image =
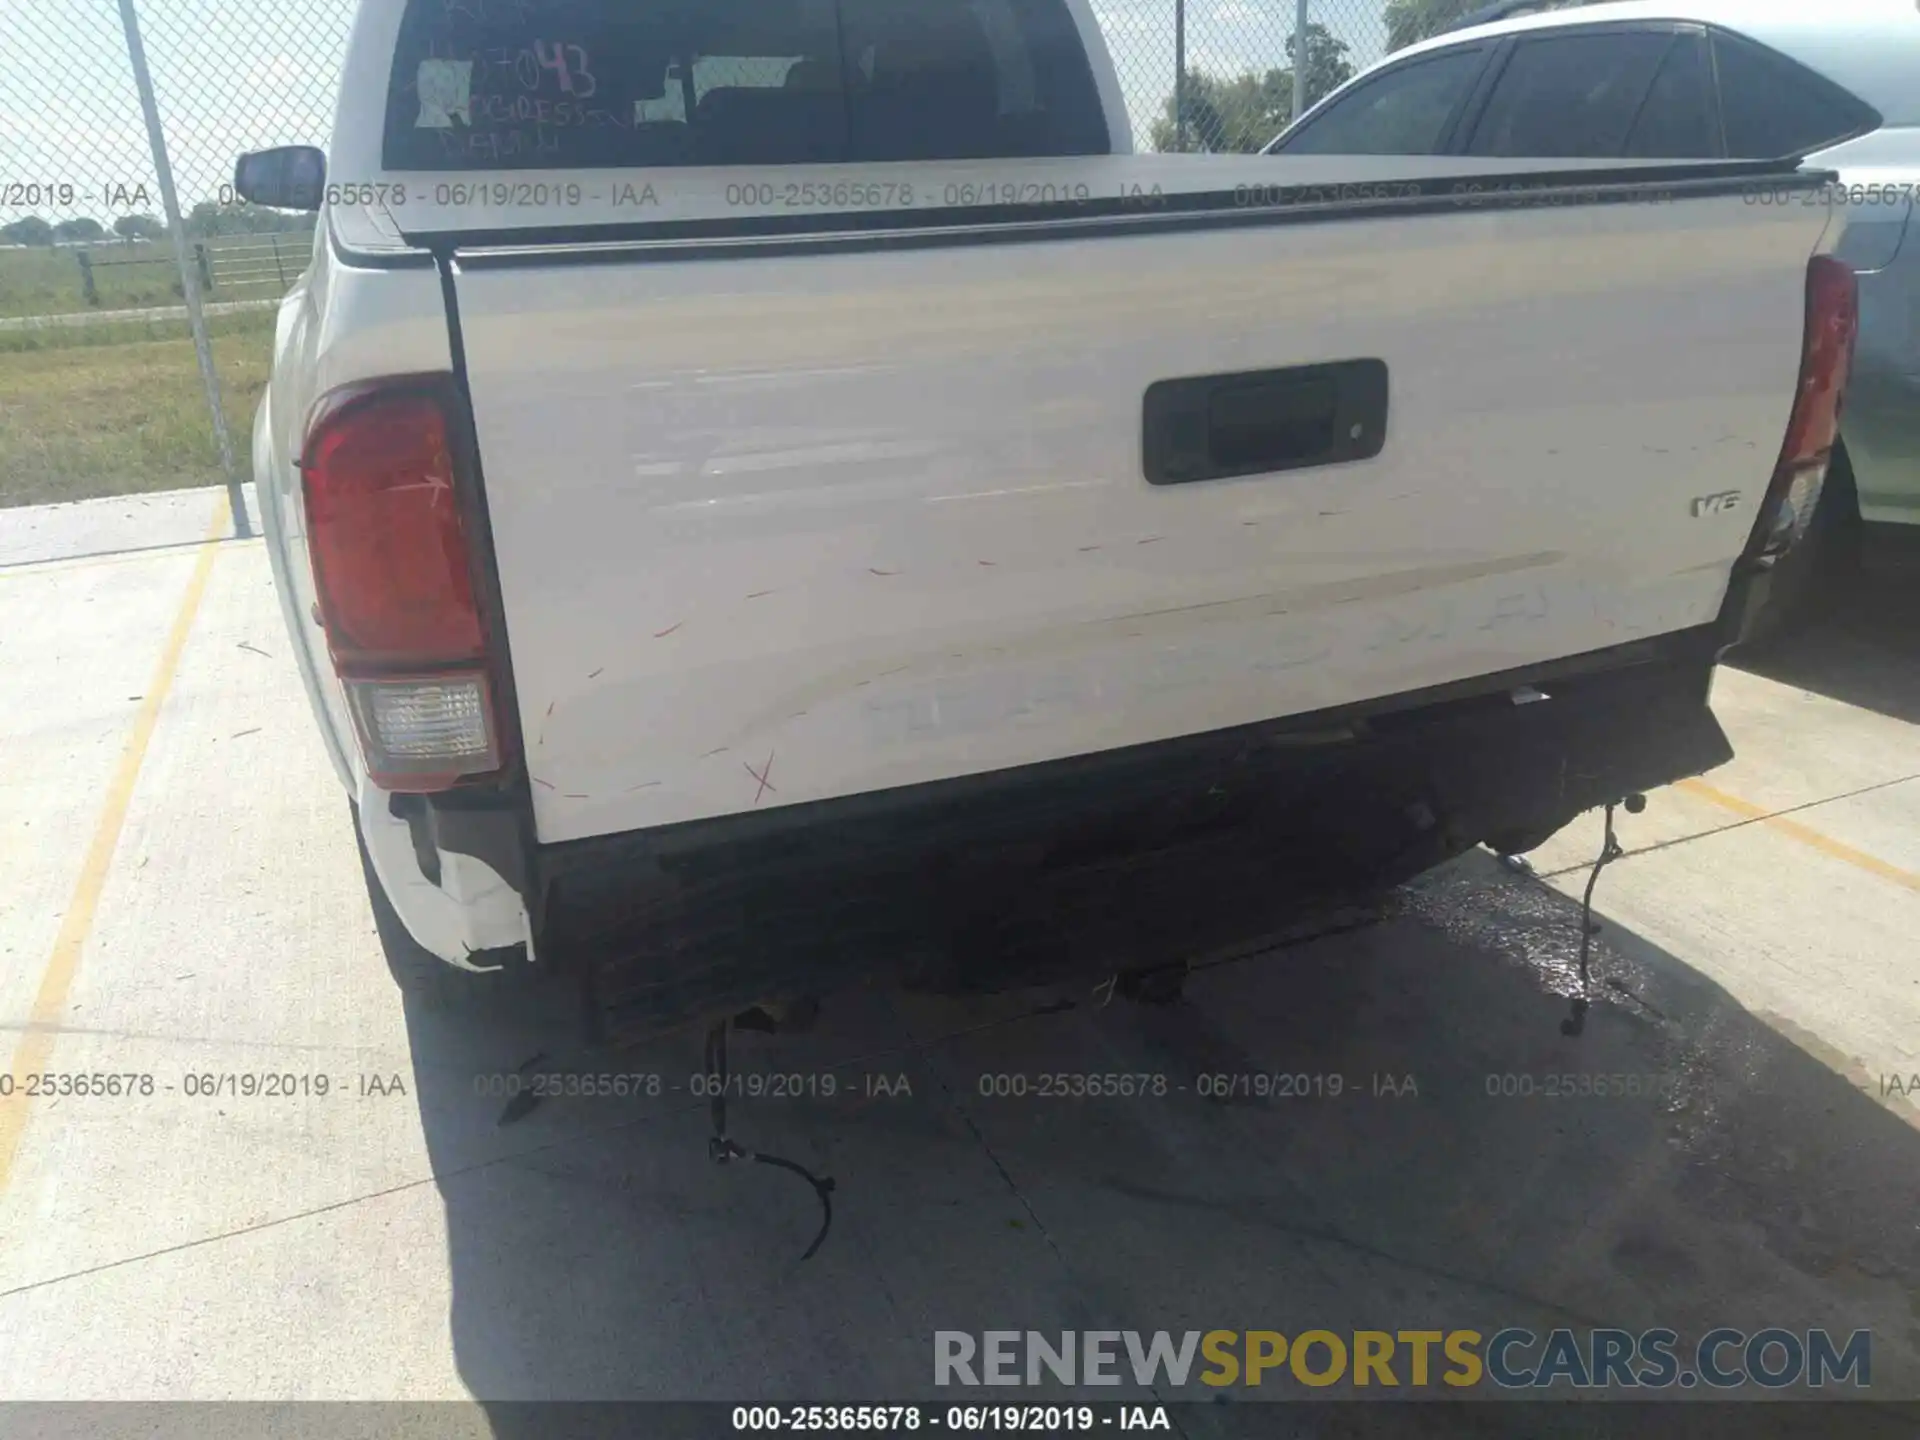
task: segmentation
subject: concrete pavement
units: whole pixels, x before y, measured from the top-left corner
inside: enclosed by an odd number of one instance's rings
[[[402,1006],[383,968],[338,790],[308,719],[259,542],[230,541],[212,490],[0,514],[0,1011],[16,1085],[0,1119],[0,1398],[931,1398],[934,1330],[1585,1326],[1873,1329],[1875,1395],[1920,1398],[1920,1097],[1903,1093],[1920,1059],[1920,655],[1911,636],[1859,615],[1755,673],[1723,670],[1715,699],[1740,758],[1619,821],[1628,854],[1599,881],[1601,997],[1579,1042],[1558,1033],[1577,935],[1572,904],[1600,834],[1591,816],[1534,855],[1542,882],[1475,855],[1409,890],[1382,924],[1281,951],[1215,958],[1175,1007],[1102,1006],[1089,994],[1023,993],[962,1002],[867,993],[831,1005],[812,1035],[741,1041],[743,1070],[808,1077],[803,1098],[736,1102],[737,1134],[837,1177],[834,1230],[815,1260],[798,1263],[819,1214],[791,1176],[708,1165],[691,1041],[622,1056],[617,1073],[662,1079],[660,1096],[555,1100],[504,1128],[491,1080],[557,1043],[566,1017],[551,996],[501,993],[456,1010]],[[996,1077],[1061,1072],[1166,1076],[1160,1098],[996,1098]],[[1202,1075],[1315,1075],[1315,1098],[1201,1098]],[[1547,1077],[1570,1072],[1651,1077],[1647,1096],[1544,1098]],[[23,1095],[25,1074],[128,1076],[118,1096]]]

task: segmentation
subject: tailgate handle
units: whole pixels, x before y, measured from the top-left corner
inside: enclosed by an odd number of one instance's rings
[[[1386,434],[1388,383],[1386,364],[1374,358],[1326,364],[1157,381],[1147,389],[1143,409],[1143,456],[1145,476],[1153,484],[1164,485],[1335,464],[1371,458],[1382,450]]]

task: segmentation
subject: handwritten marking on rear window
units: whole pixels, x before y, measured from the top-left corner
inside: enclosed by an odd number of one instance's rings
[[[443,13],[449,20],[457,14],[475,22],[490,25],[513,25],[524,24],[542,9],[551,8],[552,0],[442,0]]]
[[[471,125],[471,61],[424,58],[417,67],[416,84],[420,107],[416,128],[450,129],[456,116],[463,125]]]
[[[539,68],[553,71],[560,89],[565,93],[584,99],[592,97],[597,92],[597,83],[591,72],[586,50],[579,44],[535,39],[532,44],[532,51]]]
[[[475,55],[481,67],[481,90],[500,90],[508,88],[509,82],[525,93],[555,92],[578,99],[589,99],[598,92],[587,49],[579,43],[545,39],[532,39],[524,45],[486,48]]]

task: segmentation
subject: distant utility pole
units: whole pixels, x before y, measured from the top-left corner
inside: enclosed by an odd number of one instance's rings
[[[231,437],[225,417],[202,306],[199,279],[193,248],[188,241],[169,162],[160,119],[133,0],[118,0],[130,60],[143,111],[158,183],[179,266],[183,297],[209,407],[213,431],[229,493],[229,502],[237,536],[246,537],[252,534],[236,467]]]
[[[1175,0],[1175,50],[1176,70],[1174,95],[1175,117],[1176,151],[1185,152],[1185,133],[1186,113],[1184,104],[1185,92],[1185,0]]]
[[[1296,0],[1295,11],[1292,102],[1292,120],[1297,122],[1306,108],[1307,32],[1309,0]]]

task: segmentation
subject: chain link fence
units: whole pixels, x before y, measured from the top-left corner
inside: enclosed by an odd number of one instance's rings
[[[121,9],[133,8],[188,239],[206,241],[311,228],[311,218],[258,212],[236,201],[230,186],[234,158],[243,151],[283,143],[324,143],[331,128],[335,88],[356,0],[304,0],[296,6],[209,0],[143,0],[124,8],[112,0],[19,0],[0,6],[0,245],[139,247],[167,240],[170,232]],[[0,317],[67,312],[73,298],[18,284],[0,266]],[[132,299],[180,301],[180,282],[130,277],[88,304],[120,310]],[[95,251],[104,264],[138,258]],[[80,266],[64,265],[79,290]]]
[[[240,204],[231,187],[233,162],[241,152],[287,142],[326,143],[355,0],[302,0],[297,6],[230,0],[0,0],[0,505],[224,481],[232,485],[238,528],[247,529],[238,484],[245,467],[247,422],[266,379],[275,302],[307,265],[313,219]]]
[[[358,0],[0,0],[0,505],[237,478],[245,463],[245,425],[265,381],[274,301],[298,275],[310,254],[312,217],[260,210],[236,200],[231,169],[240,152],[280,144],[327,144],[343,52]],[[1296,112],[1393,48],[1455,19],[1480,0],[1091,0],[1117,71],[1138,151],[1253,152],[1284,129]]]
[[[1100,0],[1092,0],[1124,92],[1137,150],[1163,152],[1254,152],[1283,131],[1296,114],[1384,55],[1388,43],[1387,6],[1378,0]],[[1296,55],[1304,48],[1303,87],[1296,98]],[[1420,10],[1446,4],[1446,0],[1427,0]]]

